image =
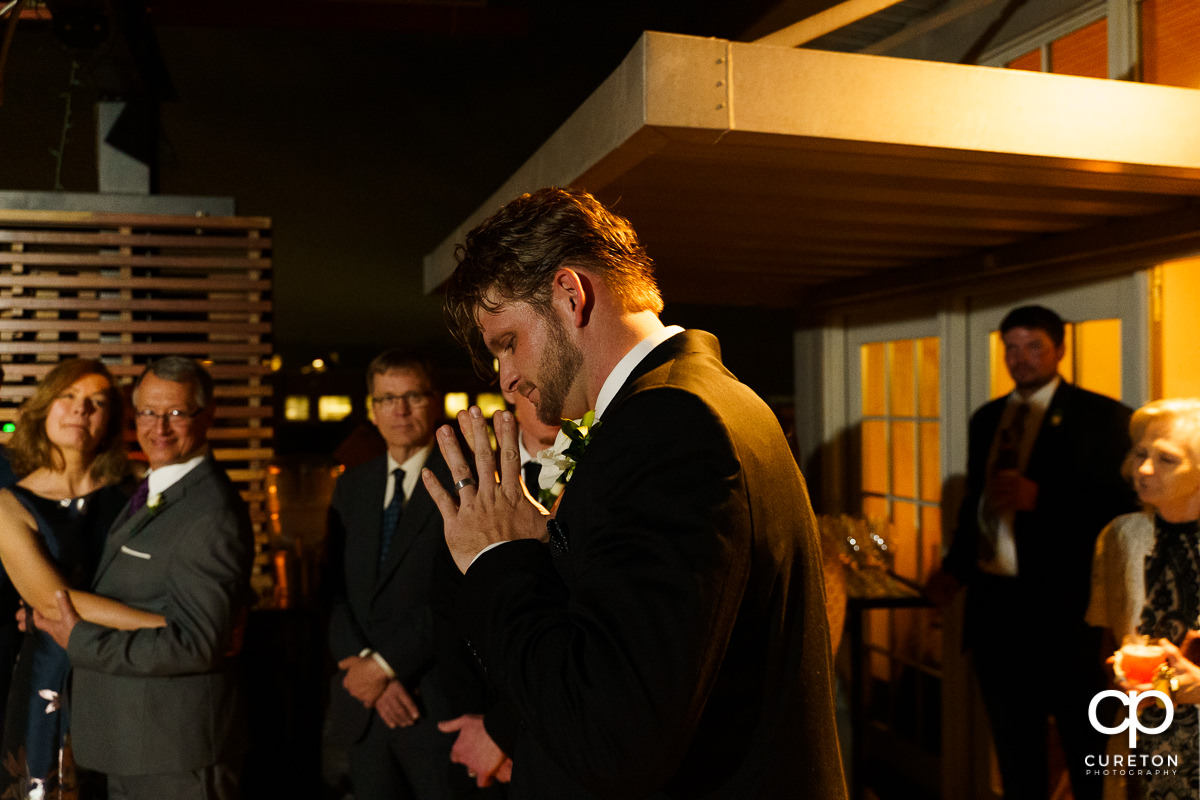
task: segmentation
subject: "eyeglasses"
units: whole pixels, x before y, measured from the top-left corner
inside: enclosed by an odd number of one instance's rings
[[[428,405],[434,394],[433,392],[417,392],[411,391],[399,395],[389,394],[371,397],[373,407],[387,411],[394,409],[402,400],[407,407],[415,409],[423,408]]]
[[[142,409],[135,413],[136,424],[148,426],[159,424],[165,420],[170,426],[182,426],[188,423],[203,410],[199,409],[190,412],[179,409],[170,409],[161,413],[148,409]]]

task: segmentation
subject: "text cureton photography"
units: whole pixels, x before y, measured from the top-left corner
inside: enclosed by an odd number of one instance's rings
[[[1108,754],[1094,755],[1090,754],[1085,757],[1085,764],[1089,774],[1112,775],[1148,775],[1175,774],[1178,770],[1178,756],[1174,755],[1127,753],[1129,754]]]

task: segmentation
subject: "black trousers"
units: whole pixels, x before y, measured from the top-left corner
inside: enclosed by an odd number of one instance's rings
[[[1107,688],[1107,678],[1100,649],[1101,631],[1071,619],[1056,618],[1055,609],[1040,609],[1030,602],[1029,594],[1018,580],[984,575],[970,584],[968,603],[968,639],[996,750],[1006,800],[1038,800],[1049,797],[1049,721],[1052,716],[1062,745],[1075,800],[1101,800],[1103,776],[1086,774],[1085,756],[1105,754],[1107,736],[1093,728],[1087,712],[1093,696]],[[1107,713],[1117,705],[1101,703],[1100,713]],[[1101,717],[1102,724],[1112,726],[1112,720]]]

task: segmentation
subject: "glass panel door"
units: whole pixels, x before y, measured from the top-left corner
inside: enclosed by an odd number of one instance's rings
[[[997,333],[1001,319],[1014,307],[1032,304],[1043,305],[1056,311],[1068,324],[1068,353],[1059,369],[1064,377],[1086,388],[1112,396],[1135,408],[1149,398],[1149,293],[1147,273],[1143,272],[1038,295],[974,297],[968,323],[969,350],[969,413],[987,401],[1011,390]]]

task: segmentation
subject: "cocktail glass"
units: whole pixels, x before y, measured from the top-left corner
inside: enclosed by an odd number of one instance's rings
[[[1165,662],[1165,651],[1160,645],[1150,643],[1146,635],[1130,635],[1125,637],[1121,648],[1117,653],[1116,663],[1128,683],[1145,684],[1152,681],[1160,665]]]

